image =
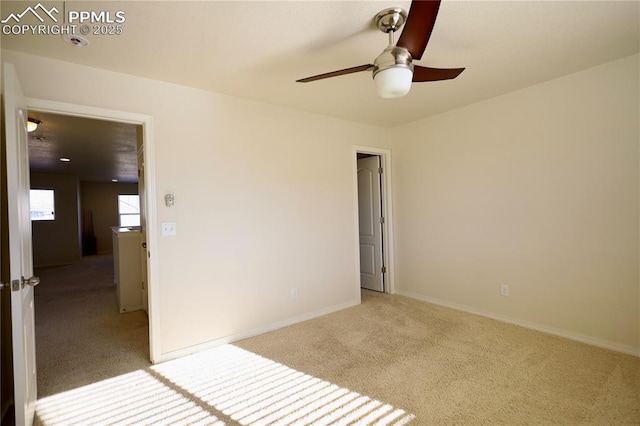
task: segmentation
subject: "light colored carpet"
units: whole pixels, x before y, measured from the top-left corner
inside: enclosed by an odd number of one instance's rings
[[[359,306],[219,348],[149,367],[146,318],[135,313],[117,314],[109,260],[90,259],[82,279],[44,291],[47,282],[56,277],[64,282],[68,274],[67,267],[44,271],[40,294],[36,293],[39,394],[37,425],[97,424],[326,425],[331,424],[430,425],[640,425],[640,359],[399,296],[363,291],[363,303]]]
[[[401,408],[416,415],[415,423],[427,425],[459,424],[464,425],[523,425],[640,425],[640,359],[515,326],[402,297],[363,291],[363,302],[360,306],[240,342],[238,346],[304,372]]]
[[[148,320],[146,314],[142,311],[119,314],[116,298],[116,287],[113,281],[113,263],[111,255],[83,257],[81,264],[36,269],[35,273],[41,278],[41,284],[35,288],[36,357],[38,384],[38,396],[43,397],[149,366]]]

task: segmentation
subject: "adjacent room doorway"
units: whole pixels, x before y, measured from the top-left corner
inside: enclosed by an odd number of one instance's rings
[[[153,117],[137,113],[100,108],[83,105],[70,104],[33,98],[28,98],[27,102],[29,110],[47,113],[65,115],[106,121],[132,124],[140,127],[141,131],[139,135],[141,148],[137,151],[137,155],[144,160],[144,171],[143,190],[140,197],[141,209],[144,213],[145,243],[144,252],[146,256],[146,287],[148,298],[149,346],[149,356],[152,363],[157,362],[160,356],[159,340],[156,335],[157,314],[158,310],[154,309],[157,299],[155,284],[157,280],[157,252],[147,248],[156,246],[157,236],[155,232],[156,217],[155,202],[155,164],[153,128]]]
[[[382,292],[393,293],[392,259],[390,242],[392,237],[390,217],[391,209],[389,191],[389,170],[390,164],[388,151],[360,147],[355,150],[356,172],[356,185],[358,212],[357,222],[360,283],[361,288]]]
[[[380,156],[368,154],[358,154],[357,162],[358,192],[359,245],[360,257],[360,283],[362,288],[381,292],[385,292],[385,272],[383,242],[384,237],[383,232],[384,217],[382,213],[381,196],[381,182],[382,168],[380,164]]]

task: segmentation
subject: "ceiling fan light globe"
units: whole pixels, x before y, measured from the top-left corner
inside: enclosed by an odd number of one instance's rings
[[[378,95],[383,98],[398,98],[406,95],[410,89],[413,76],[413,73],[411,69],[406,67],[391,67],[386,69],[378,71],[374,76],[374,81]]]

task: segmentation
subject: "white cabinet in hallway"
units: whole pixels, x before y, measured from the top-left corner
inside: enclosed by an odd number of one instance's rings
[[[140,249],[141,239],[141,233],[139,229],[123,227],[112,227],[113,234],[114,278],[116,285],[118,306],[120,313],[143,309]]]

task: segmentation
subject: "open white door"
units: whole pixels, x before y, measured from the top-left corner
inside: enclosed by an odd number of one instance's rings
[[[3,71],[3,86],[5,114],[7,192],[9,247],[9,262],[11,289],[12,340],[13,354],[15,418],[16,425],[29,425],[33,423],[37,396],[34,317],[34,287],[39,281],[33,276],[32,243],[29,198],[29,172],[26,101],[22,93],[14,66],[5,63]]]
[[[357,172],[358,188],[358,205],[360,252],[360,267],[361,287],[382,292],[384,291],[384,272],[382,242],[381,190],[380,181],[380,156],[372,156],[357,160],[358,166]]]

